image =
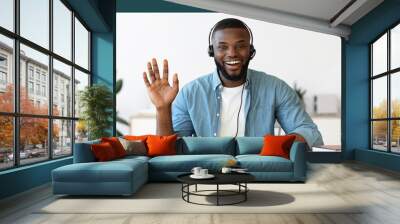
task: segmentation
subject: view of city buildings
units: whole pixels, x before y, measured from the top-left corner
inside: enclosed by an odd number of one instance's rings
[[[47,115],[49,107],[49,73],[48,65],[40,62],[28,56],[21,49],[20,58],[20,111],[24,114],[34,114]],[[20,119],[21,131],[20,141],[21,149],[20,156],[22,165],[24,162],[30,163],[36,160],[41,160],[48,156],[48,119],[23,117]],[[54,60],[53,79],[53,115],[60,117],[72,117],[72,92],[71,67]],[[0,42],[0,98],[4,97],[0,102],[1,111],[6,112],[13,112],[14,79],[13,66],[13,48],[5,43]],[[57,157],[71,154],[72,132],[72,121],[64,119],[53,119],[53,157]],[[6,132],[12,133],[12,118],[1,117],[2,124],[8,121],[9,125],[4,125],[11,130],[0,132],[0,137],[2,142],[0,150],[1,155],[0,160],[3,160],[5,166],[9,165],[13,162],[12,136],[5,138]],[[75,116],[79,117],[80,112],[79,101],[79,97],[75,97]],[[82,89],[80,81],[76,79],[75,84],[75,88]],[[44,131],[36,136],[29,132],[40,132],[41,127]],[[87,80],[85,86],[89,84]]]

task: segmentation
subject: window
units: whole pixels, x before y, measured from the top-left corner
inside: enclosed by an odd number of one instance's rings
[[[371,143],[371,149],[395,153],[400,153],[400,24],[399,24],[382,35],[370,45],[371,57],[371,75],[370,79],[371,85]]]
[[[32,81],[29,81],[28,84],[28,92],[29,94],[33,94],[34,92],[34,85]]]
[[[0,87],[1,88],[0,91],[4,92],[5,90],[6,92],[7,78],[7,60],[7,56],[3,54],[0,54]]]
[[[0,71],[0,84],[2,85],[6,85],[7,83],[7,75],[4,71]]]
[[[58,97],[58,93],[62,94],[60,98],[61,102],[64,102],[65,99],[64,99],[63,95],[71,95],[72,93],[70,89],[65,90],[65,87],[66,83],[72,84],[72,71],[71,66],[69,66],[55,59],[53,61],[54,67],[53,74],[54,80],[53,87],[55,94],[53,103],[59,104]],[[72,108],[67,108],[65,112],[64,116],[72,117]],[[60,114],[60,112],[58,108],[57,110],[53,110],[53,114]],[[67,99],[68,103],[71,104],[72,99]]]
[[[14,15],[13,4],[14,0],[1,0],[0,3],[1,12],[0,15],[0,26],[11,31],[15,30],[14,29],[13,19]]]
[[[0,67],[6,68],[7,66],[7,56],[2,54],[0,54]]]
[[[71,21],[72,17],[72,12],[59,0],[53,0],[53,5],[54,9],[53,13],[54,31],[53,29],[54,41],[54,52],[60,55],[69,60],[71,60],[71,55],[72,41],[71,43],[72,35],[72,25]]]
[[[77,64],[86,69],[88,69],[89,65],[89,33],[79,20],[78,21],[75,17],[75,41],[76,39],[75,46],[75,60]]]
[[[0,33],[0,65],[0,71],[2,78],[0,78],[2,80],[0,86],[0,112],[14,112],[14,91],[13,74],[14,76],[13,70],[13,66],[11,66],[11,62],[13,57],[14,45],[13,40],[5,36]],[[3,7],[0,14],[0,21],[3,19]],[[2,148],[2,144],[0,141],[0,148]],[[3,3],[1,0],[0,9]],[[1,168],[1,159],[0,161],[0,170]],[[10,60],[6,63],[7,58]],[[8,142],[7,145],[11,145]],[[10,65],[7,64],[10,63]],[[10,135],[12,134],[8,133]]]
[[[20,0],[20,31],[22,36],[43,47],[47,49],[49,48],[49,13],[44,13],[49,11],[49,0],[34,0],[36,1],[28,0]]]
[[[40,81],[40,70],[36,69],[36,80],[39,81]]]
[[[29,66],[29,71],[28,72],[30,81],[31,80],[35,79],[34,78],[34,71],[32,66]]]
[[[46,97],[46,86],[42,85],[42,96]]]
[[[71,146],[72,142],[72,124],[71,120],[67,120],[55,119],[57,120],[53,120],[53,139],[52,139],[54,147],[53,153],[53,157],[60,157],[65,155],[69,155],[73,152],[71,152],[72,148]]]
[[[39,96],[41,94],[40,89],[40,84],[36,84],[36,95]]]
[[[79,117],[73,114],[75,96],[72,88],[65,88],[67,86],[73,86],[74,81],[74,73],[83,73],[89,78],[91,74],[89,57],[90,45],[90,32],[82,21],[76,15],[66,1],[58,0],[0,0],[0,26],[8,30],[0,29],[0,83],[8,82],[5,91],[0,88],[0,170],[8,169],[70,155],[73,151],[74,136],[77,129],[76,124]],[[61,93],[63,96],[64,106],[57,105]],[[14,88],[14,75],[19,81],[19,88]],[[60,79],[64,81],[64,91],[60,92]],[[18,73],[15,75],[14,68],[19,63]],[[15,8],[18,12],[14,13],[14,2],[20,5]],[[14,61],[15,53],[19,59],[18,63]],[[19,108],[18,112],[14,111],[15,104]],[[14,134],[14,125],[19,131]],[[50,90],[50,80],[54,82]],[[15,89],[19,90],[19,94],[14,93]],[[86,138],[86,131],[81,137]],[[76,60],[71,56],[76,54]],[[14,21],[20,22],[14,25]],[[80,75],[77,82],[80,83]],[[15,42],[19,46],[14,46]],[[14,99],[14,95],[19,97]],[[53,105],[49,104],[53,101]]]

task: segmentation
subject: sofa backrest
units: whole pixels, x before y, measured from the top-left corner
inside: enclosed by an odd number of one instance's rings
[[[73,163],[77,163],[94,162],[96,161],[94,155],[91,150],[91,144],[96,144],[100,143],[100,142],[99,138],[98,140],[89,141],[77,143],[75,143],[74,148],[73,159]]]
[[[182,137],[177,143],[177,154],[187,154],[191,155],[198,154],[220,154],[235,155],[235,139],[232,137]]]
[[[264,143],[264,138],[262,137],[237,137],[236,140],[237,144],[236,145],[236,155],[251,154],[258,154],[260,153]]]

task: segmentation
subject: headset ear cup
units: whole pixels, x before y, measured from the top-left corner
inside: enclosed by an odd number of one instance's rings
[[[208,50],[208,54],[210,57],[214,57],[213,45],[209,45]]]
[[[256,53],[256,50],[252,44],[250,46],[250,60],[253,59]]]

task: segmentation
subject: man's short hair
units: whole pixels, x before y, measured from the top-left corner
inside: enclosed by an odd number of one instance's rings
[[[232,18],[226,18],[216,23],[211,31],[211,40],[213,40],[215,32],[219,30],[222,30],[228,28],[241,28],[247,30],[249,34],[249,35],[251,39],[251,35],[250,32],[251,32],[246,24],[242,21],[238,19]]]

